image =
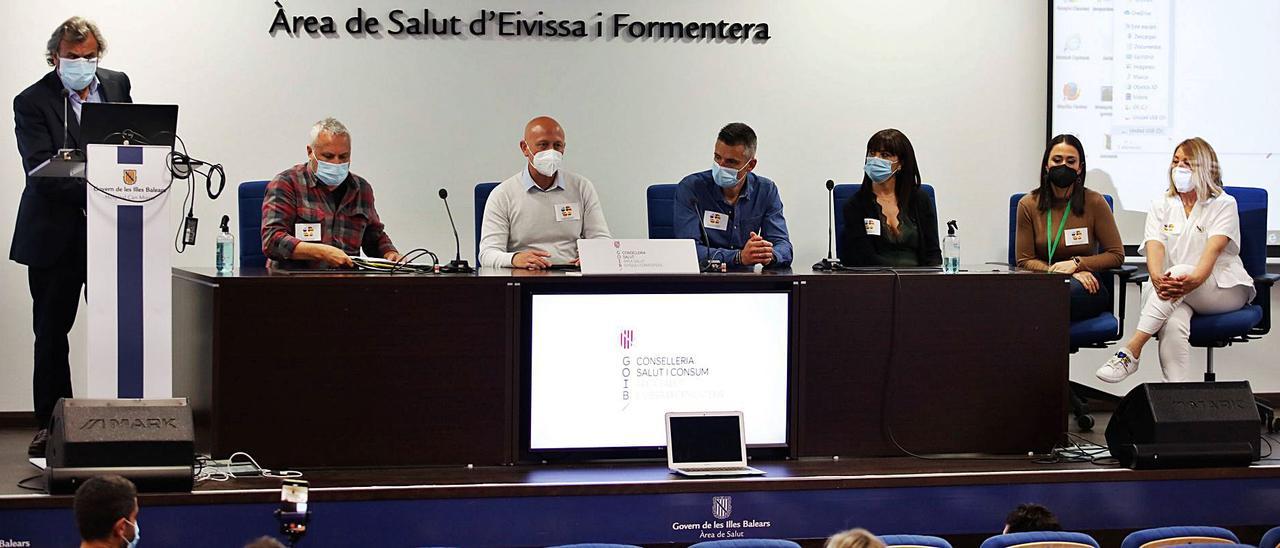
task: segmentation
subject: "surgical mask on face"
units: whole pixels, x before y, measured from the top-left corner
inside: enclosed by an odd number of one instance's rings
[[[335,187],[342,183],[347,177],[349,173],[349,162],[345,163],[329,163],[316,159],[316,177],[323,183],[330,187]]]
[[[1183,167],[1177,167],[1172,172],[1172,179],[1177,192],[1184,193],[1192,191],[1195,187],[1193,180],[1193,173],[1189,168]]]
[[[139,542],[140,538],[140,525],[136,522],[128,522],[134,527],[135,533],[131,540],[127,540],[127,548],[136,548]]]
[[[538,152],[534,155],[531,163],[535,169],[544,176],[551,177],[557,173],[563,162],[563,154],[557,150],[551,149]]]
[[[888,180],[894,173],[892,166],[892,162],[886,159],[872,156],[866,158],[864,167],[864,171],[873,183],[882,183]]]
[[[740,179],[738,175],[739,170],[723,167],[713,162],[712,173],[713,179],[718,186],[722,188],[731,188],[737,185]]]
[[[91,84],[96,74],[97,60],[84,58],[75,59],[59,58],[58,69],[59,77],[67,88],[76,91],[84,90]]]
[[[1051,184],[1058,188],[1066,188],[1072,186],[1078,178],[1078,173],[1072,168],[1064,164],[1049,168],[1048,173],[1048,179]]]

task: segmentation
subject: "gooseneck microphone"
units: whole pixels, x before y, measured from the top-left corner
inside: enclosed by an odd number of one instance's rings
[[[446,266],[441,268],[442,272],[465,273],[470,273],[474,271],[467,261],[461,259],[460,250],[460,241],[454,220],[447,199],[448,193],[445,188],[441,188],[438,194],[444,203],[455,238],[455,246],[456,250],[455,259]]]
[[[812,269],[816,271],[834,271],[843,269],[843,265],[834,255],[834,226],[833,221],[835,209],[834,208],[834,181],[829,179],[825,184],[829,199],[828,218],[828,256],[813,265]]]
[[[69,146],[69,131],[68,127],[69,123],[69,97],[71,92],[64,87],[61,91],[63,102],[63,121],[64,139],[61,148],[55,153],[55,157],[60,157],[64,160],[70,161],[75,159],[77,151]]]

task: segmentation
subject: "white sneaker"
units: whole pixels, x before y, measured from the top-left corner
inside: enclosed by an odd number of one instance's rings
[[[1118,383],[1137,371],[1139,364],[1139,359],[1132,356],[1127,348],[1123,348],[1118,351],[1102,366],[1095,373],[1100,380],[1110,383]]]

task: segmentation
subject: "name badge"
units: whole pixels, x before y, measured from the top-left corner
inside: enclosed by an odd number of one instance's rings
[[[581,208],[580,203],[564,203],[555,205],[556,215],[556,221],[559,222],[576,220],[580,220]]]
[[[881,220],[870,218],[864,218],[864,224],[865,230],[868,235],[881,236]]]
[[[1066,240],[1066,245],[1069,246],[1086,245],[1089,243],[1088,232],[1087,228],[1076,228],[1066,230],[1064,235]]]
[[[703,226],[707,228],[718,230],[727,230],[729,222],[729,214],[712,211],[704,211]]]
[[[1182,233],[1182,227],[1180,223],[1174,222],[1170,222],[1162,225],[1161,232],[1167,235],[1178,235]]]
[[[321,227],[321,223],[295,223],[295,237],[304,242],[317,242],[322,240]]]

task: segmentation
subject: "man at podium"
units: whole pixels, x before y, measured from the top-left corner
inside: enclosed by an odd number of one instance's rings
[[[346,127],[335,118],[326,118],[313,125],[310,143],[307,147],[308,162],[296,165],[276,176],[267,186],[262,207],[262,247],[273,268],[325,268],[354,266],[350,256],[359,254],[362,248],[367,256],[399,261],[401,257],[388,235],[375,208],[372,187],[365,179],[349,171],[351,152],[351,137]]]
[[[26,177],[15,224],[10,259],[28,267],[29,286],[33,301],[34,360],[33,379],[33,403],[39,430],[29,447],[29,456],[44,457],[48,436],[47,425],[58,398],[72,398],[68,335],[75,320],[82,286],[86,275],[86,186],[83,178]],[[82,104],[98,102],[131,102],[129,78],[123,73],[97,67],[106,49],[106,41],[95,24],[80,17],[72,17],[55,28],[47,44],[46,59],[53,69],[14,98],[16,143],[26,174],[64,149],[79,150],[82,158],[86,143],[81,140],[79,119]]]

